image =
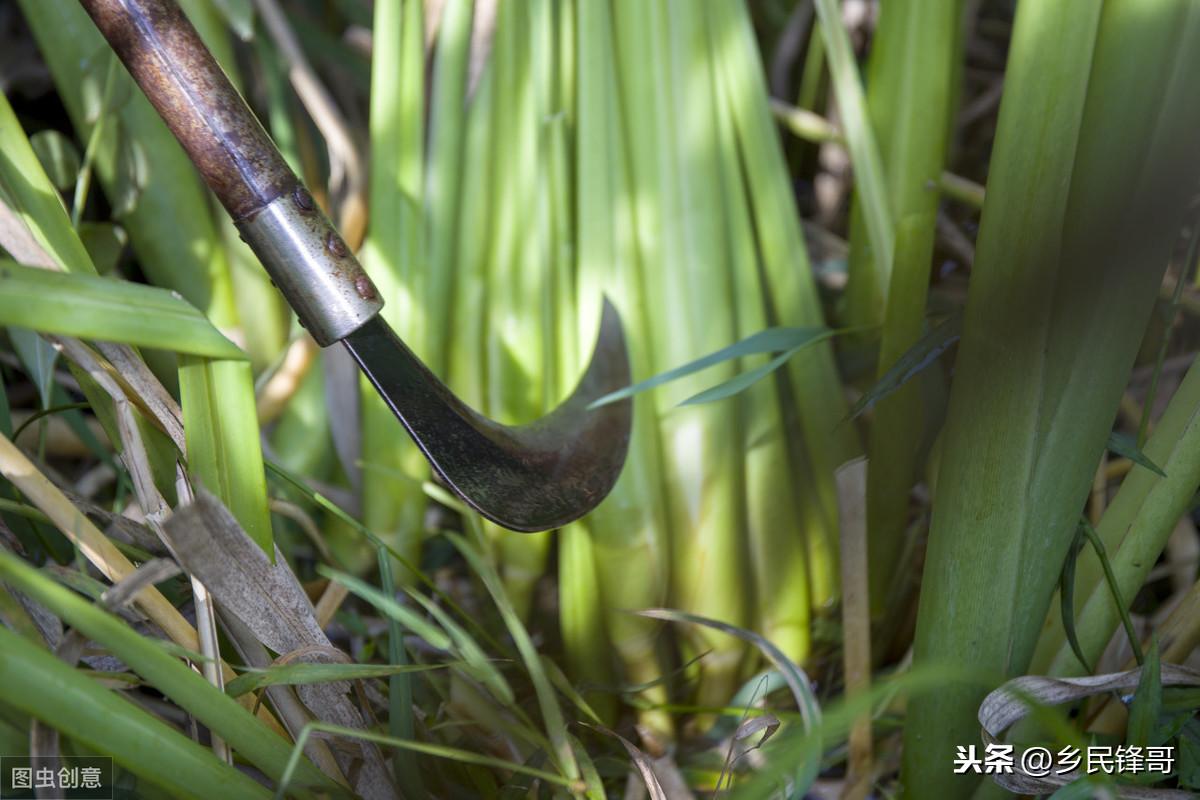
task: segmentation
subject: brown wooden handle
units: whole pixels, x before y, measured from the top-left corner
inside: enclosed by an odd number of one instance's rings
[[[254,115],[200,39],[193,26],[173,0],[79,0],[186,151],[204,179],[236,222],[245,220],[282,195],[293,192],[300,183]]]
[[[384,305],[379,293],[336,231],[315,204],[174,0],[79,0],[199,170],[304,325],[322,347],[342,339],[374,317]]]

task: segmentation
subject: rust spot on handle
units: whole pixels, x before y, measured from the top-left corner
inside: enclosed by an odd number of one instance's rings
[[[327,235],[325,245],[327,251],[333,256],[337,258],[344,258],[349,252],[346,246],[338,235],[331,230]]]
[[[354,287],[359,296],[365,300],[372,301],[376,300],[378,296],[376,288],[364,271],[359,270],[354,278]]]

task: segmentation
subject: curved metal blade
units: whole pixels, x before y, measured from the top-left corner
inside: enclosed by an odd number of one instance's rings
[[[629,398],[588,411],[589,402],[630,384],[630,370],[621,320],[615,308],[606,298],[596,345],[588,368],[571,396],[550,414],[530,424],[513,427],[497,424],[467,406],[433,375],[378,315],[342,341],[447,485],[481,515],[508,529],[526,532],[549,530],[576,520],[597,506],[615,485],[626,456],[632,424],[632,405]]]

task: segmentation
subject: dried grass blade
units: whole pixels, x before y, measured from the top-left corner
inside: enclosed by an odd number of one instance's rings
[[[246,625],[262,643],[278,653],[288,653],[315,645],[329,650],[333,646],[318,625],[313,608],[286,561],[277,555],[273,564],[264,552],[247,536],[231,513],[213,496],[201,490],[194,503],[177,511],[167,522],[164,529],[182,565],[206,585],[219,605]],[[320,719],[351,727],[364,727],[363,719],[344,694],[344,687],[309,685],[298,690],[302,700]],[[366,760],[354,788],[365,797],[390,797],[394,791],[381,755],[376,748],[364,746],[362,757]],[[344,772],[350,764],[339,758]]]

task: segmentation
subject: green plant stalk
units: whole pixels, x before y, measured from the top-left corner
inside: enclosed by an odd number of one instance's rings
[[[926,371],[877,403],[868,438],[869,461],[867,502],[869,595],[872,618],[879,621],[887,611],[893,581],[909,579],[896,573],[895,567],[904,549],[910,514],[910,494],[913,484],[922,471],[922,461],[935,434],[928,413],[930,382],[943,380],[936,370]],[[924,317],[928,287],[929,266],[933,255],[936,209],[906,214],[896,226],[896,248],[886,321],[883,329],[878,372],[879,378],[922,336],[925,322]]]
[[[108,121],[114,100],[114,88],[117,82],[118,66],[115,56],[108,56],[103,85],[98,103],[98,110],[94,112],[96,122],[88,136],[78,173],[74,184],[71,205],[71,223],[74,228],[79,229],[83,212],[88,200],[92,179],[92,167],[99,142],[103,140],[105,125]]]
[[[545,172],[544,201],[541,206],[546,234],[547,259],[553,264],[549,294],[550,313],[548,336],[555,346],[547,359],[547,386],[550,394],[560,398],[570,392],[587,356],[583,342],[587,335],[581,330],[579,286],[580,276],[578,244],[582,223],[575,200],[583,174],[577,154],[582,142],[591,132],[576,125],[590,96],[585,94],[582,67],[576,65],[580,45],[574,1],[557,5],[556,56],[556,85],[549,88],[557,97],[557,111],[543,128],[548,166]]]
[[[807,37],[808,41],[800,74],[795,103],[799,110],[817,116],[824,96],[823,91],[826,85],[824,40],[820,28],[820,21],[814,17]],[[800,151],[800,156],[794,159],[794,174],[812,171],[805,163],[817,149],[816,147],[803,147]],[[817,142],[825,140],[811,139],[801,136],[807,141]],[[781,100],[775,97],[774,101]]]
[[[822,312],[807,257],[797,211],[756,48],[752,24],[743,3],[713,4],[713,30],[727,32],[722,42],[714,36],[714,49],[722,82],[727,85],[759,251],[761,256],[768,322],[799,327],[823,325]],[[814,516],[806,535],[813,611],[829,612],[837,594],[837,498],[833,475],[836,467],[862,452],[854,426],[840,424],[847,411],[830,343],[821,343],[794,356],[788,365],[789,380],[782,389],[784,419],[789,429],[789,452],[800,503],[819,509],[819,527]]]
[[[610,692],[596,691],[598,687],[612,686],[615,681],[613,650],[605,625],[604,609],[608,606],[599,579],[593,536],[587,522],[575,522],[558,531],[559,627],[563,641],[567,669],[574,685],[606,724],[611,724],[616,717],[615,698]]]
[[[424,52],[422,3],[415,0],[383,0],[375,5],[370,112],[371,175],[370,180],[370,226],[361,256],[385,303],[383,315],[418,356],[427,357],[428,324],[425,315],[426,269],[423,214],[421,204],[424,152]],[[416,482],[398,480],[386,471],[395,470],[419,481],[428,475],[428,466],[384,402],[363,378],[362,385],[362,458],[366,463],[386,468],[363,470],[363,523],[383,536],[410,561],[417,561],[420,551],[424,498]],[[412,579],[402,571],[401,585]]]
[[[1143,451],[1168,475],[1164,479],[1140,467],[1129,473],[1096,529],[1105,545],[1123,598],[1130,602],[1148,575],[1180,517],[1186,512],[1200,482],[1200,365],[1192,365]],[[1099,658],[1121,619],[1094,554],[1082,555],[1077,567],[1076,590],[1076,631],[1084,655],[1091,664]],[[1031,668],[1041,674],[1072,676],[1081,673],[1079,665],[1073,663],[1060,616],[1051,613],[1037,648]]]
[[[8,552],[0,552],[0,575],[6,583],[39,602],[73,628],[106,647],[152,685],[227,742],[245,758],[274,780],[279,778],[289,758],[290,747],[286,741],[268,729],[234,700],[215,688],[153,640],[137,634],[119,618],[93,605]],[[303,783],[310,786],[336,792],[337,786],[305,759],[300,762]],[[71,695],[52,693],[45,695],[34,692],[24,695],[35,708],[47,708],[59,697],[70,706]],[[20,670],[5,670],[6,681],[17,681]],[[68,707],[68,729],[72,717]],[[95,748],[102,743],[88,743]],[[143,741],[156,741],[151,736]]]
[[[824,37],[820,29],[820,21],[814,18],[811,29],[798,89],[796,103],[799,108],[814,112],[818,110],[818,104],[825,75],[825,50]]]
[[[550,265],[546,289],[541,298],[545,306],[544,335],[548,344],[545,351],[544,376],[545,393],[553,400],[567,396],[572,390],[589,356],[586,342],[589,332],[581,330],[584,317],[591,319],[590,300],[580,297],[581,259],[578,250],[581,232],[577,202],[580,161],[577,156],[583,131],[578,128],[578,120],[584,100],[581,73],[577,63],[581,42],[577,27],[582,12],[577,10],[574,0],[552,4],[552,12],[543,16],[538,34],[553,59],[553,69],[543,69],[540,74],[538,88],[539,105],[547,110],[541,124],[539,157],[544,166],[540,172],[538,215],[543,260]]]
[[[536,214],[539,160],[539,116],[552,110],[538,107],[535,83],[539,77],[535,63],[537,42],[530,32],[535,26],[534,14],[540,2],[501,5],[499,11],[492,54],[496,96],[491,122],[492,172],[490,213],[493,219],[486,282],[489,319],[485,344],[487,363],[486,413],[506,422],[527,422],[549,405],[543,378],[546,348],[544,318],[548,269],[537,240]]]
[[[882,322],[881,313],[887,306],[895,244],[894,220],[889,209],[887,184],[881,154],[869,113],[852,47],[836,0],[814,0],[827,59],[833,92],[837,100],[848,149],[855,172],[856,196],[860,200],[858,217],[865,228],[869,251],[857,270],[852,272],[847,288],[846,323],[851,326],[875,325]],[[929,7],[949,7],[951,3],[937,3]],[[914,53],[906,52],[904,57],[914,57]]]
[[[592,163],[584,163],[583,153],[588,146],[612,144],[612,121],[602,122],[597,130],[588,130],[597,123],[593,109],[611,102],[612,84],[604,79],[611,74],[611,26],[604,6],[579,6],[571,39],[580,58],[576,91],[578,120],[576,147],[576,219],[570,219],[570,206],[556,209],[568,225],[574,221],[578,255],[577,264],[555,264],[553,279],[569,278],[571,266],[576,266],[575,295],[569,297],[570,318],[557,328],[566,333],[548,365],[564,384],[579,373],[587,356],[581,351],[590,331],[586,326],[594,317],[592,306],[599,303],[600,290],[608,274],[619,268],[613,241],[611,216],[590,220],[587,213],[611,199],[611,181],[594,182],[591,170],[597,163],[612,167],[606,150],[591,153]],[[616,683],[616,661],[606,626],[606,611],[612,607],[601,582],[594,514],[582,522],[569,525],[558,532],[559,628],[572,681],[604,721],[611,724],[617,714],[613,694],[594,691],[594,687]],[[569,177],[559,163],[559,197],[570,197]],[[563,396],[568,387],[556,384],[550,387],[555,396]]]
[[[468,105],[463,159],[465,163],[464,176],[470,176],[474,184],[463,186],[463,206],[458,219],[459,240],[462,244],[453,282],[456,309],[471,309],[472,313],[455,318],[456,335],[449,353],[448,371],[451,384],[460,397],[477,409],[484,410],[486,367],[483,350],[487,318],[485,286],[492,217],[489,213],[492,163],[489,137],[494,97],[492,70],[486,69],[472,104]],[[476,699],[477,692],[455,675],[451,680],[450,692],[470,709],[467,713],[474,719],[486,719],[492,712],[488,703]],[[500,680],[503,690],[497,697],[509,697],[512,691]],[[475,516],[467,516],[468,525],[478,520]]]
[[[578,3],[573,42],[578,56],[575,154],[576,208],[562,202],[555,210],[565,216],[563,228],[576,231],[577,273],[573,282],[563,273],[561,293],[570,294],[569,307],[578,309],[578,318],[565,319],[561,326],[559,393],[565,393],[583,365],[595,327],[602,293],[618,307],[625,325],[634,375],[649,373],[654,322],[645,304],[643,282],[633,230],[634,218],[619,200],[628,193],[628,151],[622,139],[624,121],[618,88],[612,9],[603,3]],[[663,676],[657,647],[662,625],[630,614],[631,610],[658,606],[666,601],[669,576],[661,458],[653,398],[645,394],[634,399],[634,418],[629,454],[624,471],[610,495],[588,518],[594,573],[598,579],[601,623],[621,662],[626,683],[653,683]],[[653,708],[639,710],[639,721],[648,736],[664,740],[672,736],[671,716]],[[666,702],[665,686],[659,684],[639,695],[650,706]],[[564,152],[556,171],[564,174],[568,169]]]
[[[895,221],[895,247],[884,312],[877,374],[878,378],[919,339],[923,328],[939,198],[938,181],[946,161],[953,104],[958,96],[953,83],[961,33],[962,1],[888,6],[881,14],[870,61],[868,101],[872,128],[881,149],[890,217]],[[924,437],[922,384],[912,381],[878,404],[869,437],[868,510],[870,595],[873,617],[881,616],[908,521],[909,493],[920,468],[921,444]],[[868,232],[861,213],[857,218],[864,223],[851,233],[851,249],[860,255],[851,259],[850,280],[872,275],[872,267],[863,261],[871,252]],[[851,320],[858,316],[857,309],[850,308]]]
[[[728,264],[727,230],[718,221],[723,211],[715,135],[715,70],[709,30],[713,23],[706,10],[690,3],[666,9],[667,25],[660,29],[660,51],[673,88],[660,112],[671,143],[659,142],[669,171],[664,190],[667,229],[671,238],[667,279],[658,296],[682,298],[689,340],[703,349],[735,340],[736,315],[726,302],[734,287]],[[705,615],[711,608],[727,616],[716,617],[730,623],[752,621],[752,599],[742,590],[748,571],[748,555],[741,532],[744,517],[742,421],[736,413],[716,406],[702,409],[689,421],[690,411],[676,410],[681,425],[664,419],[673,429],[666,450],[684,484],[668,484],[672,512],[682,513],[674,530],[672,588],[678,592],[681,607]],[[746,646],[707,631],[698,638],[716,650],[702,665],[703,676],[697,695],[699,702],[727,698],[738,678],[733,658],[744,659]],[[711,607],[709,597],[716,582],[728,596]],[[712,378],[728,378],[734,369],[732,364],[720,374]]]
[[[425,305],[428,276],[422,200],[425,175],[425,61],[423,3],[407,0],[389,0],[376,6],[374,30],[379,31],[381,48],[373,49],[370,126],[372,165],[370,207],[377,224],[373,225],[364,254],[377,259],[379,271],[396,283],[389,291],[392,309],[383,313],[403,332],[413,348],[424,356],[429,328]]]
[[[444,7],[432,71],[429,116],[428,160],[424,189],[429,270],[429,315],[431,322],[430,339],[445,339],[437,332],[451,329],[447,321],[453,317],[451,301],[455,291],[456,259],[459,247],[454,235],[459,230],[466,128],[466,79],[475,0],[451,0]],[[440,375],[446,374],[448,341],[441,341],[428,347],[431,368]]]
[[[1177,0],[1148,4],[1116,0],[1097,6],[1027,1],[1017,13],[1002,107],[939,469],[915,647],[915,664],[948,663],[1018,674],[1027,668],[1080,512],[1111,425],[1196,175],[1183,142],[1195,125],[1193,104],[1175,101],[1200,52],[1191,33],[1199,10]],[[957,685],[911,701],[903,775],[910,796],[964,797],[975,781],[945,770],[956,745],[975,740],[980,691]]]
[[[505,423],[529,422],[549,410],[557,396],[548,382],[552,328],[549,303],[554,265],[548,258],[538,208],[543,157],[541,121],[554,112],[544,87],[551,77],[554,64],[549,40],[539,33],[551,24],[551,7],[542,0],[506,5],[499,7],[491,64],[498,93],[491,120],[491,232],[486,280],[489,319],[485,341],[486,375],[486,413]],[[549,534],[515,535],[487,522],[484,527],[498,554],[499,568],[508,593],[523,620],[528,616],[536,582],[544,570],[551,540]]]
[[[630,158],[630,194],[647,304],[655,321],[651,362],[657,373],[734,341],[734,319],[727,302],[730,293],[715,154],[712,64],[703,14],[690,4],[667,5],[633,0],[614,5],[618,71]],[[741,442],[738,421],[717,404],[675,409],[671,398],[656,392],[671,540],[671,589],[675,606],[737,625],[748,623],[749,603],[745,594],[746,556],[741,535]],[[702,662],[701,704],[717,705],[731,694],[745,646],[724,634],[697,631],[695,648],[713,650]],[[687,379],[678,388],[685,397],[733,375],[732,363],[708,372],[704,383]]]
[[[448,363],[449,383],[457,394],[473,407],[484,410],[486,367],[483,355],[483,346],[489,316],[485,288],[491,222],[490,205],[493,166],[489,144],[490,123],[496,92],[491,69],[485,71],[467,112],[464,152],[464,179],[462,207],[458,221],[458,240],[461,244],[455,262],[453,326],[456,332]],[[465,309],[472,313],[458,313]]]
[[[190,476],[219,498],[237,519],[247,534],[269,554],[273,553],[271,524],[268,510],[265,475],[256,413],[252,374],[249,361],[213,360],[184,355],[180,357],[178,371]]]
[[[555,84],[551,89],[557,96],[557,102],[564,115],[567,126],[573,131],[578,121],[576,104],[579,76],[579,60],[576,31],[579,12],[577,0],[566,0],[556,4],[555,33],[557,44],[557,72]]]
[[[0,668],[7,675],[0,689],[2,701],[28,712],[50,726],[68,733],[72,739],[113,758],[118,764],[177,797],[199,798],[210,797],[215,793],[228,798],[268,798],[271,793],[248,776],[216,759],[207,749],[60,660],[51,653],[0,626]]]
[[[787,502],[782,499],[795,496],[796,479],[789,465],[786,434],[776,376],[750,387],[739,396],[722,403],[737,406],[742,417],[745,455],[744,488],[746,507],[746,533],[749,543],[758,629],[792,661],[803,662],[810,652],[810,589],[806,539],[811,535],[825,535],[819,504],[812,502]],[[717,126],[728,234],[739,340],[767,327],[761,271],[744,180],[738,163],[736,135],[729,117],[718,114]],[[719,108],[731,107],[728,83],[718,80]],[[766,355],[742,359],[741,369],[756,367],[768,360]]]

